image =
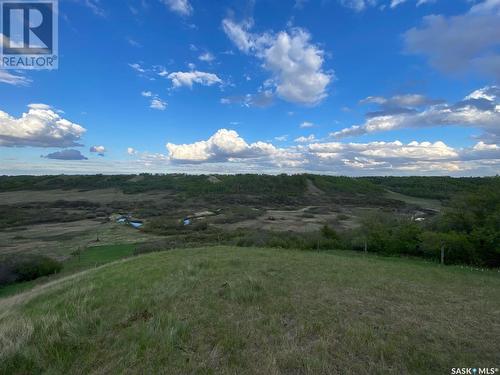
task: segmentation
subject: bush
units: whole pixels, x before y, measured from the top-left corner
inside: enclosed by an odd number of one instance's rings
[[[324,237],[328,239],[337,240],[339,240],[339,237],[335,230],[331,228],[327,225],[324,225],[322,228],[321,232]]]
[[[339,240],[335,238],[326,237],[322,231],[305,233],[283,232],[277,232],[260,230],[256,231],[250,230],[246,230],[241,232],[235,243],[236,246],[245,247],[265,247],[291,249],[314,250],[330,250],[339,248],[340,244]],[[330,237],[332,232],[327,232]]]
[[[4,285],[16,282],[27,281],[33,280],[43,276],[46,276],[60,272],[62,268],[62,264],[58,261],[48,257],[40,255],[27,255],[23,256],[13,256],[2,260],[2,264],[0,266],[0,285]]]
[[[481,259],[474,245],[470,241],[466,234],[454,232],[445,233],[429,232],[424,232],[422,235],[422,250],[425,256],[436,259],[440,259],[441,249],[444,246],[445,256],[445,264],[464,264],[481,265]]]

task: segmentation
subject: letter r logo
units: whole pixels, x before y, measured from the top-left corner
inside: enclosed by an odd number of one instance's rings
[[[54,53],[54,1],[15,1],[5,0],[1,2],[1,16],[3,38],[2,51],[4,55],[45,55]]]

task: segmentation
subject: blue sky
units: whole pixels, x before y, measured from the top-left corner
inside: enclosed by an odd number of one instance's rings
[[[113,173],[159,172],[214,173],[258,172],[263,173],[297,173],[306,172],[351,175],[493,175],[500,171],[500,0],[266,0],[244,1],[159,0],[100,1],[96,0],[59,0],[59,69],[52,71],[24,71],[0,70],[0,174]]]

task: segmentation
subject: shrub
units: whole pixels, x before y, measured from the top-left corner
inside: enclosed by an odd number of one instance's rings
[[[40,255],[27,255],[23,256],[13,256],[3,259],[0,268],[0,285],[4,285],[17,282],[33,280],[43,276],[46,276],[60,272],[62,268],[62,264],[58,261],[48,257]]]
[[[327,225],[324,225],[322,228],[321,232],[324,237],[328,239],[337,240],[339,240],[339,237],[335,230],[331,228]]]
[[[56,260],[45,256],[37,255],[29,256],[23,259],[19,260],[15,266],[15,271],[19,276],[19,281],[26,281],[35,279],[44,276],[60,272],[62,268],[62,264]]]

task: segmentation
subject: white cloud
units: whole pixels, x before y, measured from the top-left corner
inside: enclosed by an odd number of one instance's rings
[[[18,118],[11,116],[5,112],[0,111],[0,147],[20,147],[24,146],[43,147],[67,147],[82,146],[78,143],[84,134],[86,129],[81,126],[61,117],[61,115],[46,105],[40,104],[34,104],[29,106],[28,112],[23,114]]]
[[[398,141],[392,142],[347,143],[336,142],[309,144],[306,151],[323,162],[328,162],[349,160],[354,161],[363,159],[380,163],[404,164],[415,160],[426,161],[450,160],[458,158],[458,152],[442,142],[434,142],[436,143],[424,142],[419,143],[415,141],[405,144]]]
[[[289,140],[288,139],[289,135],[281,135],[283,136],[278,136],[273,139],[280,142],[281,142]]]
[[[419,142],[415,141],[405,144],[399,141],[387,142],[352,143],[333,142],[321,143],[317,142],[283,148],[279,148],[269,143],[263,142],[248,143],[233,130],[221,129],[208,139],[188,144],[167,144],[168,156],[154,154],[140,156],[150,161],[167,162],[174,164],[183,163],[204,165],[203,170],[213,170],[209,165],[218,165],[217,170],[230,171],[234,173],[248,171],[258,171],[264,168],[268,171],[287,171],[292,173],[311,172],[334,174],[359,175],[382,174],[394,175],[409,174],[465,175],[469,174],[493,174],[500,166],[500,149],[499,145],[480,142],[470,148],[456,149],[440,141],[434,142]],[[286,135],[274,139],[278,141],[286,140]]]
[[[285,32],[281,32],[277,37],[273,45],[265,51],[265,67],[274,73],[277,95],[288,101],[305,104],[316,104],[327,96],[326,89],[331,80],[331,76],[322,71],[323,57],[323,51],[317,47],[310,44],[310,35],[306,32],[300,29],[296,29],[291,35]]]
[[[307,121],[302,122],[299,126],[301,128],[309,128],[314,127],[314,123]]]
[[[355,11],[360,12],[368,8],[368,7],[372,7],[376,6],[379,2],[378,0],[339,0],[340,4]],[[399,0],[392,0],[395,1],[401,1]]]
[[[100,145],[100,146],[97,145],[95,146],[90,147],[89,151],[92,153],[96,153],[101,156],[104,156],[105,151],[106,153],[106,148],[104,146]]]
[[[478,144],[471,148],[455,149],[442,142],[412,142],[405,144],[398,141],[393,142],[345,143],[336,142],[311,144],[302,148],[304,154],[308,160],[308,169],[322,171],[336,170],[342,173],[358,175],[363,174],[388,174],[392,175],[411,174],[435,174],[439,175],[480,173],[479,170],[491,174],[500,167],[500,150],[492,145],[487,145],[488,150],[479,152],[477,148],[485,147]]]
[[[239,24],[234,22],[229,19],[224,19],[222,22],[223,29],[226,34],[229,38],[236,46],[240,50],[246,53],[248,53],[252,50],[256,49],[258,42],[263,40],[249,33],[249,29],[253,26],[253,22],[250,20],[245,21]]]
[[[29,86],[32,82],[30,79],[22,75],[18,75],[10,73],[4,70],[0,70],[0,82],[11,85],[16,86]],[[0,36],[1,38],[1,33]]]
[[[250,144],[246,143],[235,130],[220,129],[206,141],[201,141],[190,144],[175,145],[177,144],[167,143],[166,148],[168,149],[170,160],[177,162],[188,162],[192,163],[203,162],[213,162],[228,161],[232,159],[242,159],[255,158],[260,156],[269,155],[276,152],[276,148],[271,144],[263,142],[258,142]]]
[[[437,104],[443,101],[438,100],[434,100],[427,97],[423,95],[417,94],[406,94],[404,95],[397,95],[390,98],[387,98],[379,96],[371,96],[364,99],[359,102],[362,104],[376,104],[381,105],[387,107],[418,107],[427,105],[432,104]]]
[[[210,62],[209,63],[214,61],[215,60],[215,56],[211,53],[210,52],[206,52],[202,54],[197,58],[201,61],[208,62]]]
[[[101,17],[105,17],[106,16],[106,12],[104,10],[101,5],[100,0],[81,0],[80,2],[88,8],[96,15]]]
[[[330,73],[325,73],[322,68],[324,61],[324,51],[317,46],[311,43],[311,35],[302,28],[294,28],[289,31],[282,31],[276,34],[270,33],[256,34],[249,31],[253,23],[249,20],[238,24],[228,19],[224,19],[222,25],[226,34],[239,50],[245,53],[254,55],[263,61],[263,67],[271,72],[272,76],[269,82],[274,88],[278,96],[287,101],[302,104],[313,105],[318,103],[327,96],[327,87],[334,76]]]
[[[129,37],[129,38],[126,39],[129,44],[133,47],[139,48],[143,46],[140,43],[133,39]]]
[[[308,136],[302,136],[295,139],[294,138],[294,142],[301,143],[309,143],[315,141],[316,139],[314,135],[315,134],[312,134]]]
[[[476,99],[474,100],[479,100],[483,99],[488,101],[493,102],[497,101],[497,99],[500,99],[500,87],[496,86],[487,86],[480,89],[474,91],[470,94],[465,97],[465,100]]]
[[[163,111],[164,110],[166,109],[167,105],[167,103],[158,97],[154,97],[151,101],[150,106],[150,108]]]
[[[159,67],[159,69],[157,73],[160,77],[167,77],[169,73],[164,67]]]
[[[134,148],[130,147],[128,147],[127,150],[127,154],[129,155],[133,155],[137,154],[137,152]]]
[[[407,1],[408,0],[391,0],[390,7],[393,8],[394,8],[403,3]]]
[[[498,145],[494,144],[487,144],[481,141],[482,142],[478,142],[473,148],[474,151],[496,151],[500,150],[500,148]]]
[[[500,18],[500,0],[485,0],[473,5],[468,12],[462,15],[447,17],[440,15],[430,15],[423,18],[423,24],[419,27],[410,29],[404,34],[405,48],[407,53],[422,55],[428,57],[430,64],[437,69],[445,73],[467,73],[472,72],[493,77],[500,81],[500,34],[499,30]]]
[[[144,91],[140,93],[143,97],[150,98],[150,108],[163,111],[164,110],[165,110],[167,106],[167,102],[161,99],[159,95],[154,93],[150,91]]]
[[[137,72],[140,73],[146,73],[146,69],[142,67],[142,65],[138,63],[127,64]]]
[[[168,6],[170,10],[182,16],[188,16],[192,14],[193,10],[192,6],[191,5],[188,0],[163,0],[164,4]]]
[[[382,0],[338,0],[340,4],[357,12],[360,12],[370,8],[378,6],[383,11],[387,6],[386,2]],[[393,9],[404,3],[405,3],[409,0],[386,0],[390,8]],[[416,0],[416,7],[427,3],[432,3],[437,0]]]
[[[418,0],[417,2],[417,6],[420,6],[425,4],[432,3],[436,2],[436,0]]]
[[[500,87],[490,86],[475,91],[459,102],[452,105],[448,104],[439,104],[431,105],[420,110],[404,108],[382,108],[382,111],[369,114],[367,121],[362,125],[357,125],[332,133],[331,136],[339,138],[351,136],[357,136],[369,133],[405,128],[433,127],[440,126],[464,126],[482,129],[485,133],[482,137],[493,143],[500,138]],[[386,103],[382,100],[376,100],[380,103]]]
[[[211,86],[215,84],[222,84],[222,81],[216,74],[198,71],[182,72],[177,72],[169,73],[168,77],[172,82],[173,86],[176,87],[186,86],[191,88],[194,83],[200,84],[204,86]]]
[[[48,110],[52,109],[52,107],[46,104],[40,103],[31,103],[33,104],[28,104],[28,108],[30,109],[41,110]],[[61,113],[59,112],[62,112],[58,110],[57,112]]]

